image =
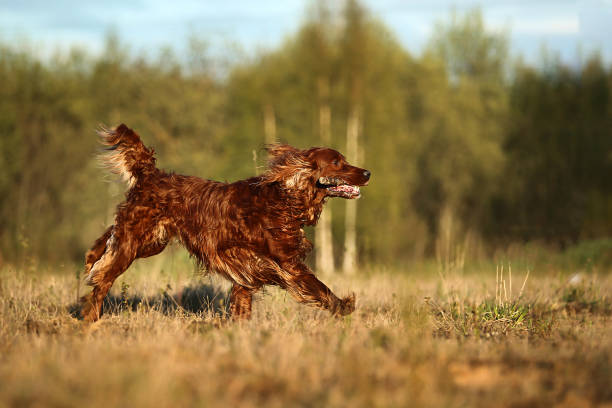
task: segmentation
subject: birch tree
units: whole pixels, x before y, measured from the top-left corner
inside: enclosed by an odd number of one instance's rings
[[[363,84],[364,80],[367,52],[366,17],[363,10],[356,0],[349,0],[344,11],[345,25],[341,40],[341,51],[343,78],[345,83],[346,100],[348,112],[346,130],[346,156],[349,162],[356,166],[360,166],[359,148],[362,123]],[[357,257],[357,233],[356,229],[357,211],[357,200],[347,200],[345,214],[345,237],[343,263],[343,272],[347,274],[355,273]]]

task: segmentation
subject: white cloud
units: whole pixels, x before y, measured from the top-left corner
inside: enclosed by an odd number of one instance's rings
[[[570,17],[563,17],[540,20],[521,20],[512,25],[512,30],[518,34],[545,35],[559,35],[578,34],[580,31],[580,22],[578,16],[572,16]]]

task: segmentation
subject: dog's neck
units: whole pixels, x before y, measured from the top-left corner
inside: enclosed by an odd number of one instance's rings
[[[307,188],[288,188],[278,183],[268,184],[267,188],[273,188],[281,199],[279,203],[268,203],[270,212],[277,218],[287,225],[290,224],[300,228],[305,225],[316,225],[327,198],[325,192],[319,191],[315,188],[305,187]]]

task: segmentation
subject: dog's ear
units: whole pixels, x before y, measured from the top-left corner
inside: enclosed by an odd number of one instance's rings
[[[127,141],[131,143],[139,143],[140,141],[139,137],[133,130],[123,123],[120,124],[120,125],[114,128],[113,132],[117,140]],[[102,130],[105,126],[101,126]]]
[[[128,126],[123,123],[120,124],[120,125],[116,127],[115,132],[121,134],[130,132],[131,134],[132,131]]]
[[[306,152],[288,145],[277,144],[265,146],[269,156],[268,161],[268,170],[263,176],[263,181],[268,183],[279,182],[287,188],[304,188],[308,177],[312,172],[312,164],[308,159]]]
[[[307,155],[305,151],[289,145],[281,144],[266,145],[266,150],[268,154],[268,167],[271,169],[277,167],[308,166],[307,159]]]
[[[281,144],[269,144],[265,146],[265,148],[268,154],[268,159],[269,165],[273,165],[273,163],[289,156],[292,156],[300,154],[301,150],[289,145]]]

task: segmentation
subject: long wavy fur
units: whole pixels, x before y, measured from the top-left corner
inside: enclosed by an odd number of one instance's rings
[[[92,292],[82,298],[81,316],[92,322],[100,317],[103,300],[114,281],[136,259],[161,253],[171,239],[177,239],[206,270],[220,274],[232,282],[231,313],[236,318],[250,317],[252,294],[265,285],[277,285],[285,289],[298,301],[329,310],[333,315],[343,315],[354,311],[354,297],[339,298],[319,280],[303,261],[313,245],[305,238],[303,226],[315,224],[330,192],[318,180],[342,180],[353,185],[365,185],[370,173],[348,164],[338,152],[326,148],[299,149],[286,145],[268,145],[269,163],[267,171],[260,176],[231,183],[225,183],[165,172],[155,167],[154,150],[146,147],[135,132],[123,124],[114,129],[101,127],[98,134],[107,151],[102,158],[105,165],[113,172],[121,175],[129,185],[125,200],[117,208],[114,220],[85,256],[86,282],[94,287]],[[332,166],[330,162],[342,164]]]
[[[101,164],[112,172],[120,175],[128,185],[129,187],[133,187],[139,178],[155,173],[156,169],[155,165],[154,150],[144,146],[137,134],[130,130],[126,125],[122,124],[116,128],[110,129],[100,125],[97,131],[101,143],[105,148],[106,152],[102,153],[99,157]]]

